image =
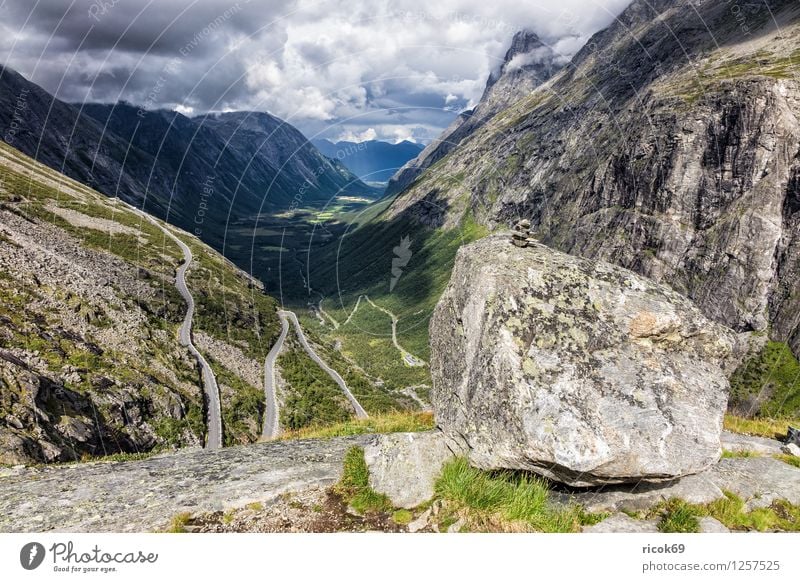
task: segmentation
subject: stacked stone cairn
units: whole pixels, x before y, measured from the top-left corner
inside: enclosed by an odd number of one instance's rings
[[[523,248],[528,246],[536,242],[535,238],[531,237],[530,232],[530,228],[531,224],[529,220],[523,219],[518,222],[514,227],[512,234],[512,242],[515,246]]]

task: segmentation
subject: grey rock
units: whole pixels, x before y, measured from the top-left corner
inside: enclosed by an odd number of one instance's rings
[[[315,440],[274,442],[212,450],[184,451],[143,460],[118,463],[99,462],[4,471],[0,473],[0,532],[147,532],[163,529],[176,514],[183,512],[197,514],[240,508],[252,502],[270,503],[283,494],[331,486],[340,478],[345,453],[351,446],[368,446],[376,437],[363,436]]]
[[[782,453],[790,455],[797,457],[800,457],[800,447],[793,443],[789,443],[789,444],[782,446],[780,450]]]
[[[726,526],[716,519],[712,517],[707,516],[699,519],[699,529],[700,533],[730,533],[730,530]]]
[[[564,494],[554,493],[554,501],[564,504],[576,503],[593,513],[623,511],[639,511],[646,510],[672,498],[679,498],[693,504],[707,504],[725,496],[722,490],[706,472],[698,475],[690,475],[674,481],[665,483],[638,483],[634,485],[621,485],[604,487],[598,490]]]
[[[447,444],[445,436],[439,430],[419,433],[398,433],[378,436],[374,442],[365,448],[365,458],[369,471],[369,483],[374,490],[387,496],[396,507],[413,508],[432,498],[434,494],[434,485],[443,465],[454,456]]]
[[[776,500],[785,500],[796,505],[800,505],[800,470],[779,460],[767,457],[757,457],[755,458],[727,458],[720,461],[709,474],[713,482],[722,489],[733,493],[745,500],[747,509],[770,506]]]
[[[721,438],[722,448],[727,451],[736,452],[747,452],[764,455],[778,454],[781,450],[781,443],[777,440],[745,435],[723,431]]]
[[[423,529],[428,526],[429,521],[431,514],[431,509],[428,509],[421,514],[415,519],[410,522],[407,527],[410,533],[415,533]]]
[[[447,528],[447,533],[459,533],[466,523],[466,520],[462,517],[452,524]]]
[[[793,427],[789,426],[787,429],[787,433],[786,442],[788,444],[794,443],[795,444],[800,445],[800,429]]]
[[[729,330],[706,319],[690,301],[667,288],[621,268],[567,255],[538,244],[524,249],[513,247],[505,236],[493,236],[459,249],[449,284],[435,310],[430,325],[431,346],[432,400],[438,424],[447,435],[462,445],[473,465],[483,469],[524,469],[575,486],[668,479],[702,471],[719,459],[721,427],[729,386],[719,364],[729,355],[733,339]]]
[[[617,513],[594,525],[584,527],[582,531],[585,533],[658,533],[658,520],[636,520],[623,513]]]

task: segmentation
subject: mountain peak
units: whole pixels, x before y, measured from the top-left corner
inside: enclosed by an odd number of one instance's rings
[[[529,29],[524,29],[516,32],[512,39],[511,45],[507,51],[504,60],[506,64],[518,55],[528,53],[533,50],[544,46],[537,34]]]
[[[558,56],[552,48],[541,41],[536,33],[528,29],[524,29],[517,32],[513,37],[510,46],[506,52],[502,63],[499,68],[495,68],[490,75],[486,87],[487,93],[501,78],[508,77],[515,79],[520,76],[532,77],[538,80],[537,84],[550,78],[560,65],[556,63]]]

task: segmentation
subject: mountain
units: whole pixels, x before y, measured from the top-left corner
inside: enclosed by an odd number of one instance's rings
[[[422,145],[407,141],[403,141],[395,144],[375,140],[371,140],[357,143],[346,141],[333,142],[327,139],[313,140],[314,145],[327,157],[340,162],[361,179],[368,183],[379,183],[384,184],[402,167],[408,162],[413,159],[424,149]]]
[[[747,36],[726,6],[713,2],[633,2],[611,26],[595,35],[573,60],[542,85],[488,119],[418,176],[411,185],[355,218],[345,236],[303,257],[308,283],[323,310],[339,322],[364,311],[363,295],[394,315],[394,322],[376,313],[353,316],[355,325],[378,339],[390,333],[404,349],[427,360],[430,315],[445,286],[458,248],[491,232],[505,230],[522,218],[530,219],[534,236],[550,247],[579,256],[606,260],[668,285],[694,301],[707,317],[740,333],[735,362],[742,362],[749,349],[755,358],[738,371],[731,406],[749,410],[790,411],[800,409],[794,377],[774,371],[798,369],[791,352],[800,354],[800,125],[800,87],[792,74],[800,56],[800,10],[794,2],[774,0],[750,20]],[[366,350],[353,330],[341,326],[319,330],[353,352],[359,364],[410,376],[410,369],[399,369],[389,347]],[[430,384],[423,370],[414,368],[415,381]]]
[[[304,205],[324,204],[337,194],[374,197],[380,192],[367,186],[343,167],[326,158],[293,127],[265,113],[237,113],[191,118],[169,111],[145,111],[127,103],[71,105],[62,102],[7,67],[0,70],[0,126],[7,128],[8,143],[46,165],[98,190],[109,196],[116,196],[189,231],[195,232],[214,247],[223,250],[229,224],[264,212],[279,213],[299,201]]]
[[[395,199],[385,218],[431,222],[430,200],[437,202],[436,224],[445,229],[454,229],[467,214],[490,229],[505,228],[520,218],[529,218],[538,239],[568,253],[608,260],[670,285],[695,301],[708,316],[741,332],[768,333],[773,340],[787,341],[800,354],[800,296],[797,291],[800,274],[800,91],[794,73],[800,57],[800,9],[794,1],[770,0],[750,17],[746,31],[726,4],[710,2],[636,1],[607,29],[596,34],[571,62],[546,84],[492,118]]]
[[[72,461],[120,453],[137,454],[211,443],[216,426],[222,429],[221,445],[248,444],[261,438],[266,425],[287,431],[351,420],[354,411],[327,369],[334,369],[352,397],[372,415],[418,407],[407,395],[390,391],[352,365],[337,349],[313,336],[282,335],[276,301],[265,294],[263,285],[192,235],[153,218],[118,199],[112,199],[50,169],[5,144],[0,144],[0,465]],[[271,387],[274,398],[267,397],[265,357],[276,347],[272,367],[278,385]],[[186,293],[190,294],[193,310],[188,311]]]
[[[44,166],[5,144],[0,144],[0,441],[0,464],[49,463],[122,453],[138,454],[184,446],[202,445],[206,439],[210,404],[194,355],[181,342],[177,331],[187,312],[186,302],[176,287],[176,267],[186,261],[177,240],[191,248],[192,258],[184,280],[196,306],[190,336],[215,375],[225,444],[248,443],[259,439],[265,407],[262,361],[280,331],[275,301],[261,292],[261,285],[193,236],[145,215],[119,200],[109,198]]]
[[[387,188],[387,194],[395,194],[407,187],[423,172],[457,147],[460,143],[494,116],[547,81],[565,64],[562,58],[540,40],[536,33],[529,30],[522,30],[515,34],[500,66],[491,73],[480,101],[474,109],[462,112],[440,136],[430,144],[414,159],[410,161],[392,177]]]

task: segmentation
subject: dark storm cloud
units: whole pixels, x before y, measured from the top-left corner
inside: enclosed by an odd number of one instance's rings
[[[55,38],[64,42],[59,44],[59,50],[82,50],[111,49],[118,51],[156,55],[173,54],[189,43],[196,34],[215,21],[225,24],[227,30],[249,35],[268,22],[270,17],[284,12],[288,2],[257,2],[221,0],[201,0],[185,1],[163,0],[78,0],[71,2],[64,0],[49,0],[36,2],[13,0],[7,3],[3,16],[6,24],[25,34],[37,33],[47,35],[54,34]],[[200,44],[196,47],[199,56],[217,50],[212,46]],[[269,5],[269,12],[263,13],[266,18],[253,18],[254,9]]]
[[[615,16],[629,0],[562,0],[556,8],[547,0],[493,0],[440,0],[434,5],[415,0],[132,0],[5,0],[0,6],[0,60],[68,102],[96,101],[113,102],[122,99],[151,108],[176,108],[186,113],[238,109],[267,110],[295,124],[309,134],[342,130],[347,136],[429,139],[450,122],[458,109],[471,105],[480,95],[489,72],[502,56],[516,29],[531,27],[556,46],[564,39],[575,39],[568,53]]]

